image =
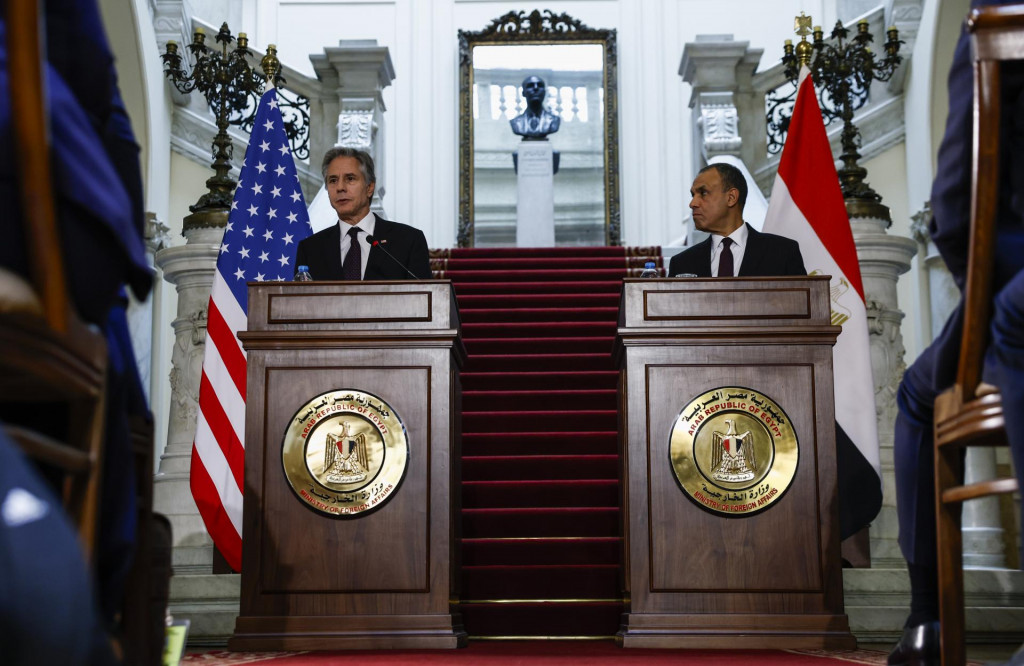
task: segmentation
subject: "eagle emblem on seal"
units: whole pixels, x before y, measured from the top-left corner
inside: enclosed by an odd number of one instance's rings
[[[754,448],[750,429],[739,435],[735,429],[735,419],[725,419],[726,432],[714,431],[712,435],[712,477],[715,481],[734,482],[742,482],[752,480],[755,475],[756,464]]]
[[[343,421],[341,434],[328,433],[324,453],[324,467],[326,480],[332,483],[351,483],[366,480],[367,456],[366,436],[362,432],[353,436],[349,421]]]

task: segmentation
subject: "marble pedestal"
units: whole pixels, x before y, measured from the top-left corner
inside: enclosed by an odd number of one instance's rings
[[[553,151],[550,142],[546,140],[524,140],[520,142],[518,151],[516,247],[551,247],[555,246],[554,221],[553,168]]]
[[[189,483],[192,445],[195,434],[200,380],[205,346],[207,309],[215,266],[223,234],[223,225],[189,229],[184,232],[188,240],[185,245],[166,248],[157,253],[156,263],[163,270],[165,279],[176,286],[178,297],[177,315],[172,325],[175,333],[170,382],[172,390],[167,443],[159,463],[159,470],[154,479],[154,509],[168,517],[172,526],[173,541],[172,564],[175,574],[210,573],[212,569],[213,545],[193,499]],[[225,210],[222,217],[225,224],[227,215]]]

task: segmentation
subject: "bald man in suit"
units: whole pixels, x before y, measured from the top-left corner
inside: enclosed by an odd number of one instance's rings
[[[669,276],[692,274],[698,277],[721,277],[744,276],[758,277],[779,276],[807,276],[798,242],[781,236],[759,232],[743,221],[742,214],[747,195],[746,181],[741,171],[730,164],[713,163],[699,172],[690,190],[692,197],[690,204],[695,227],[710,234],[709,238],[673,257],[669,266]]]

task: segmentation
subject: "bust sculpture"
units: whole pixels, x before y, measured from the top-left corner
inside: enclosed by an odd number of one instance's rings
[[[527,108],[523,113],[509,120],[513,133],[523,137],[528,140],[543,140],[550,134],[557,132],[560,126],[560,117],[542,107],[546,94],[546,86],[543,80],[536,76],[530,75],[522,83],[523,95],[527,103]]]

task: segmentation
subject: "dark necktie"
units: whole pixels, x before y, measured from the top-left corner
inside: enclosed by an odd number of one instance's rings
[[[352,226],[347,232],[350,238],[350,247],[345,257],[343,264],[343,279],[356,281],[361,280],[362,267],[361,266],[361,248],[357,238],[360,231],[358,227]]]
[[[733,241],[727,237],[722,239],[722,248],[718,270],[718,277],[730,277],[734,276],[734,259],[730,247]]]

